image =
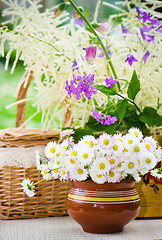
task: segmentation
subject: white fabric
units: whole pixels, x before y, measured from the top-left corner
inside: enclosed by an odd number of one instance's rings
[[[14,220],[0,220],[0,240],[147,240],[162,239],[162,219],[140,220],[135,220],[131,222],[125,227],[123,232],[119,233],[111,234],[92,234],[83,232],[81,226],[70,218],[71,217],[65,216],[67,217],[60,217],[42,218],[36,219]]]
[[[38,150],[42,154],[44,154],[44,148],[46,147],[42,147],[36,146],[38,147],[25,147],[27,148],[21,147],[16,147],[4,148],[0,148],[0,168],[4,167],[5,166],[15,166],[20,167],[29,168],[33,166],[36,166],[35,155],[35,151]]]

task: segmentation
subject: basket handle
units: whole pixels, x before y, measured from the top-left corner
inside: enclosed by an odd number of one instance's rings
[[[30,73],[27,80],[26,77],[27,79],[28,72],[25,73],[23,82],[21,83],[18,94],[17,101],[19,101],[25,99],[27,94],[27,91],[33,78],[33,71],[30,71]],[[17,104],[17,106],[16,127],[20,127],[25,121],[26,111],[26,101],[22,102]],[[67,111],[63,113],[64,117],[63,126],[66,127],[64,128],[69,127],[69,119],[70,121],[70,126],[72,128],[74,127],[74,123],[72,119],[70,120],[71,113],[71,111],[69,108]],[[25,125],[22,126],[25,127]],[[66,99],[65,102],[67,101]],[[64,104],[63,105],[64,107]]]
[[[19,101],[25,99],[27,94],[27,91],[33,78],[33,73],[31,70],[28,78],[29,79],[26,79],[28,72],[25,73],[23,82],[21,83],[18,94],[17,101]],[[16,123],[16,127],[20,127],[25,121],[26,109],[26,101],[23,101],[25,102],[19,103],[17,105],[17,110]]]

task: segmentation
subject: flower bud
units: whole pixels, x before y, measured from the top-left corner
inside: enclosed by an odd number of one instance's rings
[[[80,18],[80,15],[75,11],[72,16],[75,20],[76,19]]]
[[[62,11],[58,8],[57,8],[54,13],[54,17],[57,17],[61,15]]]
[[[110,31],[110,25],[106,23],[98,23],[99,27],[95,28],[95,30],[101,33],[103,33],[108,34]]]

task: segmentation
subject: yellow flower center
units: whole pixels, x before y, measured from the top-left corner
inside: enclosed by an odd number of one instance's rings
[[[109,177],[114,177],[115,175],[115,173],[113,172],[109,172]]]
[[[95,175],[99,178],[103,177],[102,176],[100,173],[99,175],[97,174]]]
[[[72,156],[76,156],[77,155],[77,151],[73,150],[71,154]]]
[[[105,169],[105,164],[104,163],[100,163],[99,166],[99,167],[101,170]]]
[[[55,152],[55,148],[53,147],[51,147],[50,152],[53,153]]]
[[[65,175],[65,170],[62,170],[62,175]]]
[[[139,152],[140,151],[140,147],[136,146],[134,149],[135,152]]]
[[[88,158],[88,154],[86,153],[84,153],[83,156],[84,159]]]
[[[45,170],[44,168],[43,172],[46,176],[47,173],[46,168]]]
[[[118,166],[120,169],[122,165],[121,161]]]
[[[88,144],[88,141],[83,142],[86,144]]]
[[[70,159],[70,163],[73,164],[75,164],[75,160],[74,159]]]
[[[54,173],[57,173],[58,171],[58,169],[54,169]]]
[[[114,145],[113,148],[115,151],[118,150],[118,145]]]
[[[118,140],[121,142],[123,141],[119,138],[117,139],[116,138],[116,142]]]
[[[56,164],[59,165],[61,163],[58,161],[56,161]]]
[[[77,173],[81,175],[82,173],[83,175],[83,170],[82,169],[78,169],[77,172]]]
[[[112,164],[116,163],[115,162],[115,159],[112,158],[108,161]]]
[[[59,157],[60,155],[60,153],[56,154],[56,157]]]
[[[66,148],[66,146],[63,146],[64,151]]]
[[[148,149],[150,149],[150,144],[145,144]]]
[[[108,145],[109,144],[109,140],[108,139],[104,139],[103,141],[104,145]]]
[[[90,147],[93,147],[94,144],[93,141],[90,141],[89,144]]]
[[[132,144],[132,140],[128,140],[128,144]]]
[[[138,133],[136,132],[134,133],[136,137],[138,137]]]
[[[151,159],[149,158],[147,158],[146,161],[147,164],[150,164],[151,163]]]
[[[130,162],[128,165],[129,170],[130,169],[134,168],[134,163]]]
[[[125,147],[124,150],[125,152],[129,152],[128,151]]]

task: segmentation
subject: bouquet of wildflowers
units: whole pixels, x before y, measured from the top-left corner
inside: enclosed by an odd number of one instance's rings
[[[40,4],[40,0],[23,0],[20,5],[14,0],[9,1],[3,0],[8,7],[3,13],[4,16],[11,16],[11,20],[3,24],[10,23],[15,24],[12,32],[5,26],[0,29],[1,35],[0,53],[4,56],[4,42],[9,41],[10,45],[10,49],[6,57],[6,69],[7,69],[11,53],[15,48],[16,52],[16,57],[11,71],[13,72],[18,59],[23,60],[26,70],[25,76],[26,80],[32,71],[37,91],[34,105],[37,105],[37,113],[42,112],[42,122],[43,128],[58,128],[67,127],[78,128],[85,129],[86,133],[100,132],[105,132],[112,134],[115,132],[125,132],[131,127],[138,127],[144,132],[152,131],[156,130],[160,131],[162,125],[160,84],[161,46],[162,26],[159,19],[162,15],[154,10],[160,5],[159,1],[148,1],[153,5],[149,8],[147,3],[141,3],[135,0],[131,1],[121,1],[122,7],[114,6],[120,12],[116,15],[112,16],[104,23],[98,23],[97,17],[101,1],[98,1],[93,21],[86,20],[89,14],[89,8],[85,11],[82,7],[77,7],[73,0],[65,1],[64,3],[42,13],[39,12]],[[74,9],[72,17],[67,12],[70,7]],[[121,19],[121,23],[114,24],[119,16]],[[104,6],[111,4],[103,2]],[[69,116],[65,120],[64,116]]]
[[[138,182],[140,181],[140,176],[150,172],[151,175],[157,178],[162,178],[162,168],[155,168],[155,167],[159,161],[160,163],[162,155],[161,148],[157,146],[157,142],[151,137],[145,137],[144,139],[140,130],[136,128],[131,128],[126,135],[118,134],[110,135],[105,133],[96,138],[91,135],[87,135],[80,139],[79,143],[74,143],[73,139],[70,135],[74,133],[73,130],[64,130],[60,135],[68,137],[61,142],[62,143],[50,142],[45,146],[45,155],[39,155],[39,152],[36,153],[36,159],[37,167],[41,172],[43,179],[47,180],[54,179],[59,179],[62,181],[70,180],[71,181],[82,181],[88,179],[90,179],[99,184],[102,184],[106,182],[113,183],[117,183],[124,179],[133,179]],[[35,194],[34,186],[38,183],[31,183],[29,179],[25,179],[22,183],[22,187],[28,196],[31,197]]]

